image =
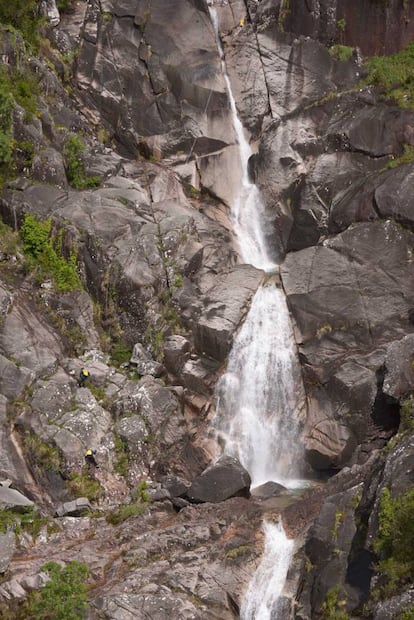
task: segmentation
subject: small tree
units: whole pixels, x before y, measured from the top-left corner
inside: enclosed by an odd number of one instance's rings
[[[28,600],[28,613],[31,620],[80,620],[86,618],[88,605],[87,598],[87,587],[84,581],[88,575],[88,567],[84,564],[74,561],[63,567],[55,562],[48,562],[40,568],[49,574],[50,579],[42,589],[31,593]]]

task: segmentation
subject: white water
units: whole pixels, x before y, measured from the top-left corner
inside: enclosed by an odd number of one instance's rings
[[[299,426],[297,412],[302,391],[299,381],[301,376],[288,311],[283,293],[270,280],[268,284],[259,288],[253,300],[247,317],[240,331],[235,337],[226,372],[218,383],[216,415],[213,423],[226,453],[236,457],[249,472],[253,487],[270,480],[292,487],[297,487],[297,464],[300,460],[298,436]],[[218,32],[218,20],[216,10],[211,5],[209,9],[214,29],[231,107],[233,124],[239,145],[240,157],[243,172],[240,192],[232,208],[241,257],[243,261],[265,271],[273,271],[276,266],[270,259],[262,224],[264,220],[264,207],[258,188],[248,180],[248,160],[252,152],[244,134],[243,128],[239,119],[226,68],[223,50]]]
[[[232,121],[238,144],[242,174],[239,192],[231,208],[231,214],[234,230],[239,246],[239,253],[244,263],[250,264],[267,272],[273,271],[276,266],[269,256],[265,240],[263,226],[265,219],[265,208],[258,189],[256,185],[250,182],[248,172],[248,161],[253,153],[249,143],[245,136],[243,127],[238,115],[236,105],[226,67],[222,45],[218,32],[218,20],[216,11],[213,7],[209,7],[210,14],[214,29],[217,44],[222,64],[222,72],[225,80],[228,97],[232,114]]]
[[[286,612],[281,607],[279,597],[284,586],[294,547],[294,541],[286,537],[281,524],[263,522],[263,528],[265,535],[265,550],[261,561],[250,583],[240,610],[240,620],[286,620]]]
[[[259,288],[252,301],[248,315],[234,341],[226,372],[218,383],[216,413],[214,423],[218,437],[226,453],[237,457],[250,474],[253,487],[271,480],[291,488],[301,485],[297,479],[297,466],[300,461],[298,410],[303,391],[291,325],[284,295],[271,280]],[[239,147],[242,176],[239,193],[232,206],[233,225],[238,242],[240,255],[243,261],[267,272],[275,271],[276,266],[271,260],[264,235],[265,211],[258,188],[248,180],[248,160],[252,153],[240,122],[226,69],[218,28],[217,13],[211,5],[210,13],[215,32],[232,113],[233,124]],[[293,550],[294,541],[287,538],[282,526],[264,522],[265,548],[263,558],[249,585],[240,613],[241,620],[284,620],[279,597],[284,585]]]
[[[289,486],[297,486],[294,482],[301,453],[298,444],[299,424],[297,418],[293,415],[298,405],[299,392],[292,378],[301,376],[292,342],[293,337],[284,297],[281,291],[271,283],[258,289],[252,301],[248,315],[235,339],[229,358],[226,372],[219,381],[217,388],[217,402],[215,424],[219,434],[225,445],[225,452],[238,458],[251,475],[253,487],[270,480]]]

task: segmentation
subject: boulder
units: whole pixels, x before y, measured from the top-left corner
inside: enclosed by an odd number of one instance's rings
[[[383,387],[383,392],[389,396],[399,400],[411,392],[414,384],[414,362],[413,358],[414,334],[409,334],[400,340],[393,342],[388,346],[385,359],[385,366],[386,372]]]
[[[282,494],[287,488],[280,484],[273,481],[269,481],[265,483],[251,489],[251,495],[258,498],[262,498],[266,499],[270,497],[275,497]]]
[[[164,342],[164,363],[167,369],[174,374],[178,375],[189,356],[189,354],[191,347],[189,340],[183,336],[179,335],[174,335],[166,338]]]
[[[230,350],[234,332],[239,326],[246,311],[250,300],[256,291],[263,276],[262,272],[249,265],[241,265],[236,267],[231,271],[207,293],[204,304],[204,309],[194,328],[194,339],[196,348],[201,354],[209,356],[218,361],[224,361]]]
[[[15,489],[3,486],[0,486],[0,505],[3,509],[8,508],[12,508],[18,510],[22,509],[24,512],[24,509],[30,507],[34,507],[35,503],[26,497],[21,493]]]
[[[186,497],[193,503],[208,502],[217,503],[232,497],[249,497],[251,480],[249,474],[235,457],[225,456],[219,459],[216,463],[211,465],[192,481],[192,483],[186,493]]]
[[[163,373],[165,369],[162,364],[153,360],[149,354],[144,348],[142,344],[136,343],[134,346],[130,360],[130,365],[136,367],[137,374],[141,376],[146,375],[150,375],[156,377],[160,377]]]
[[[56,517],[64,517],[68,516],[77,517],[81,516],[91,510],[91,505],[87,497],[80,497],[76,499],[68,502],[63,503],[57,507],[56,512]]]
[[[335,420],[326,419],[322,421],[317,425],[313,426],[305,441],[305,454],[307,460],[315,470],[320,470],[339,469],[347,463],[357,445],[354,437],[346,426],[340,424]]]

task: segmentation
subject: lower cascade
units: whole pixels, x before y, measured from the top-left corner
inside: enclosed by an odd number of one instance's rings
[[[293,344],[293,337],[284,295],[272,282],[259,288],[253,300],[248,314],[242,327],[235,340],[230,354],[226,373],[221,378],[217,387],[217,410],[214,424],[226,453],[236,457],[248,471],[252,480],[252,486],[257,486],[271,480],[289,487],[295,486],[301,455],[298,439],[299,431],[299,419],[298,410],[302,401],[300,371]]]
[[[250,583],[240,610],[240,620],[285,620],[287,616],[283,601],[280,597],[286,578],[294,548],[294,541],[287,538],[281,523],[272,523],[264,521],[263,526],[265,537],[265,548],[263,557]]]

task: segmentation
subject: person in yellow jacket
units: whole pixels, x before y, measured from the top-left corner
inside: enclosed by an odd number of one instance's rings
[[[85,368],[81,368],[79,376],[79,385],[80,387],[84,387],[86,382],[90,375],[89,371]]]
[[[96,453],[96,450],[92,450],[91,448],[87,449],[85,453],[85,457],[84,457],[87,464],[90,465],[94,466],[95,468],[99,468],[99,466],[96,461],[95,457]]]

